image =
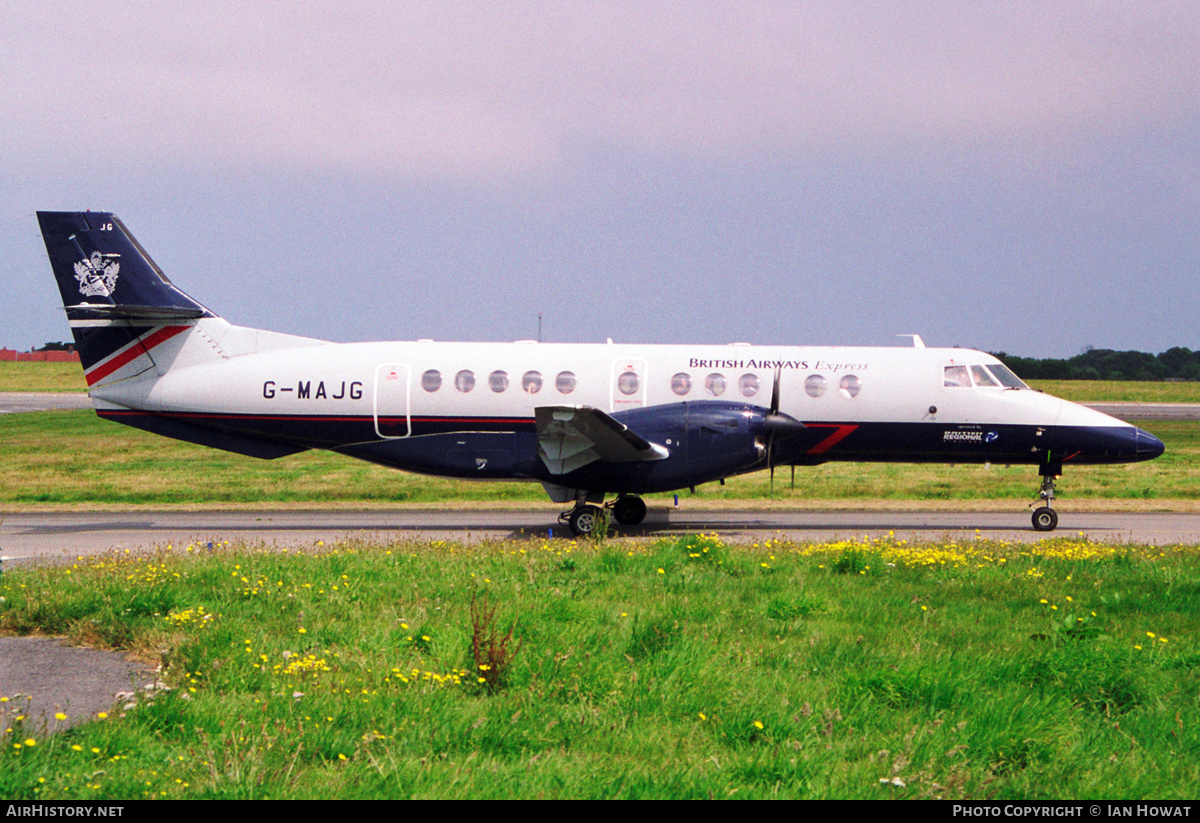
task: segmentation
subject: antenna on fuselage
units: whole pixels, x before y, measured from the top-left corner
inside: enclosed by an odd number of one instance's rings
[[[896,337],[906,337],[911,338],[912,344],[914,348],[924,348],[926,347],[920,335],[916,334],[897,334]]]
[[[540,344],[542,341],[542,313],[539,312],[538,315],[537,340]]]

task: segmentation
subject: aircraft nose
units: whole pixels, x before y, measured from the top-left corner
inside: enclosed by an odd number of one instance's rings
[[[1135,449],[1138,459],[1153,459],[1163,454],[1165,450],[1165,445],[1160,439],[1149,433],[1140,429],[1136,429],[1136,440]]]

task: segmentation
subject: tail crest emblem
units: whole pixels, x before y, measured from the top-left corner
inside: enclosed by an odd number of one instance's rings
[[[98,251],[93,251],[90,257],[74,264],[75,277],[79,283],[79,292],[85,296],[110,297],[114,290],[120,267],[118,262],[120,255],[116,254],[105,255]]]

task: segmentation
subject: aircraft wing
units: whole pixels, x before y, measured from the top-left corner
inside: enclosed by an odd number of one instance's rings
[[[664,459],[670,455],[665,448],[647,441],[604,412],[588,406],[546,406],[535,409],[539,456],[553,474],[567,474],[596,461],[620,463]]]

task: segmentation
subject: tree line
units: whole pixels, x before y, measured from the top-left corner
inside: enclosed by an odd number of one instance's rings
[[[1184,347],[1175,347],[1156,355],[1137,351],[1119,351],[1089,347],[1080,354],[1068,359],[1044,359],[1021,357],[1002,352],[992,353],[1023,379],[1074,380],[1126,380],[1149,381],[1181,380],[1188,381],[1200,380],[1200,353]]]

